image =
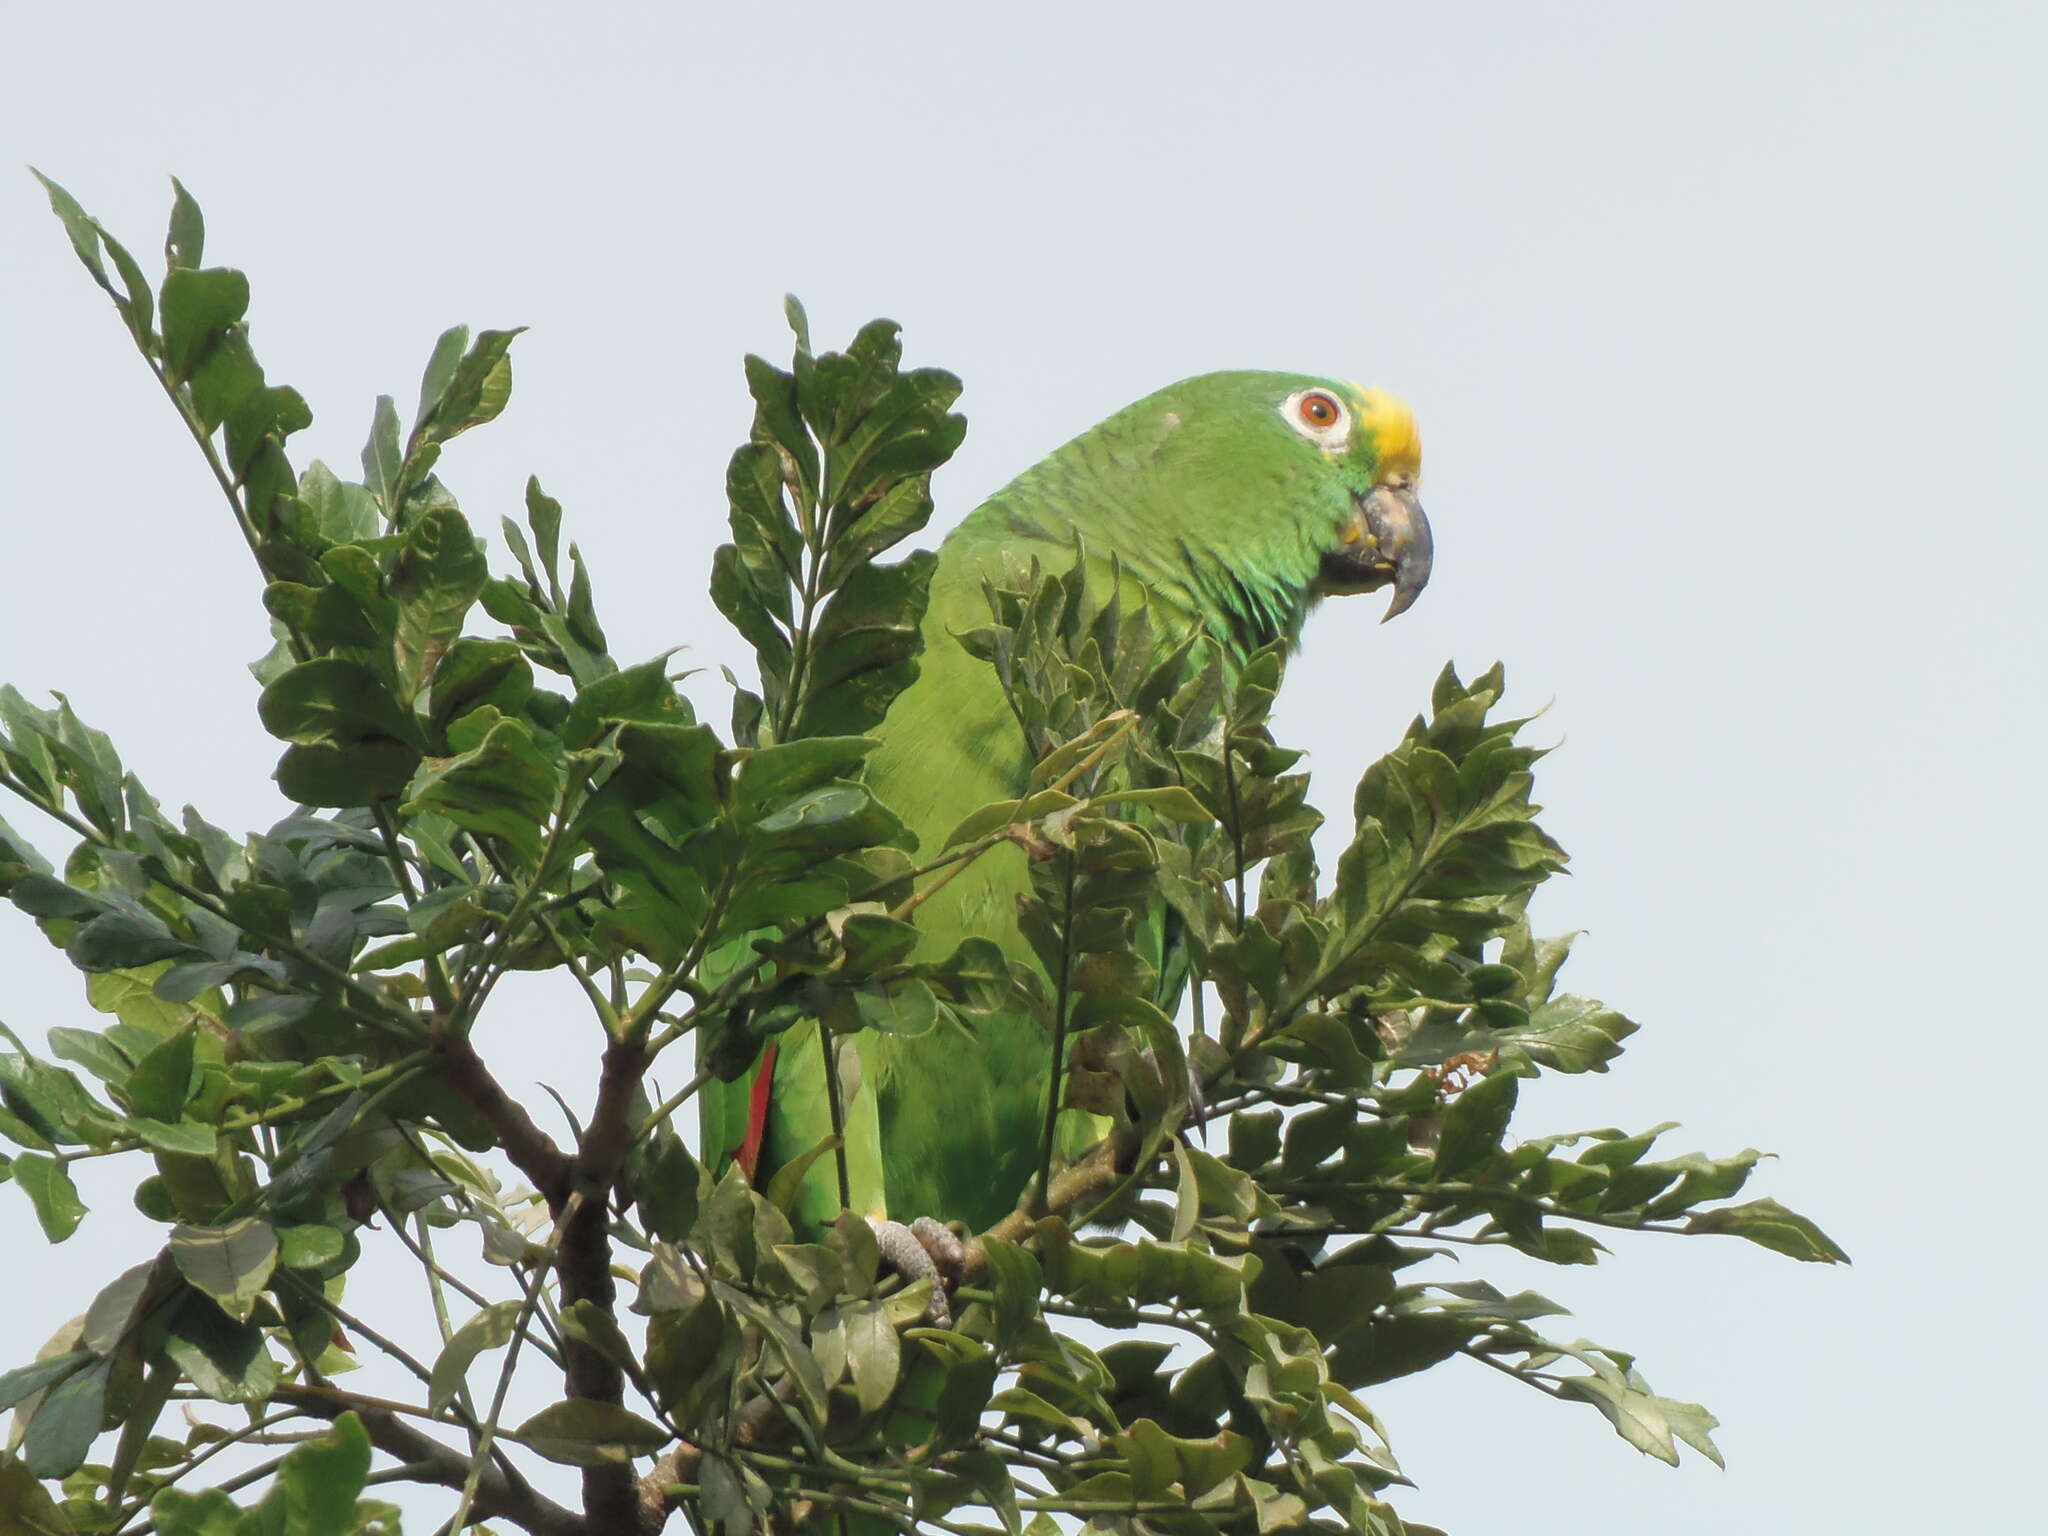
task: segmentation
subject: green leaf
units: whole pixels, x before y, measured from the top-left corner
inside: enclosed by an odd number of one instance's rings
[[[970,842],[1020,822],[1031,822],[1079,804],[1075,797],[1058,790],[1042,789],[1021,800],[995,802],[981,807],[965,818],[947,834],[941,846],[951,848]]]
[[[428,711],[435,730],[444,732],[460,715],[487,703],[508,717],[520,715],[534,689],[533,669],[514,641],[471,638],[456,638],[447,648],[432,674]]]
[[[376,497],[387,521],[395,520],[398,512],[397,499],[404,460],[400,447],[400,429],[395,405],[390,396],[378,396],[375,404],[372,427],[361,456],[366,484]]]
[[[1849,1263],[1846,1252],[1808,1219],[1767,1197],[1736,1206],[1697,1213],[1686,1222],[1687,1232],[1734,1234],[1780,1253],[1805,1262]]]
[[[114,1084],[125,1080],[131,1069],[128,1058],[99,1032],[54,1026],[47,1033],[50,1049],[55,1056],[82,1066],[103,1082]]]
[[[169,1249],[179,1270],[194,1287],[208,1295],[232,1318],[247,1323],[276,1266],[279,1243],[270,1224],[255,1218],[245,1218],[220,1226],[179,1225],[172,1230]]]
[[[443,1347],[432,1368],[428,1406],[438,1416],[462,1393],[468,1367],[480,1353],[510,1344],[519,1315],[524,1309],[523,1303],[516,1299],[494,1303],[479,1310],[458,1329]]]
[[[1085,1436],[1091,1431],[1088,1425],[1029,1389],[1013,1386],[995,1394],[988,1403],[988,1410],[1014,1420],[1047,1424],[1063,1432],[1077,1436]]]
[[[48,1390],[39,1402],[20,1442],[23,1459],[30,1472],[41,1478],[66,1477],[84,1461],[103,1426],[107,1393],[114,1362],[108,1359],[80,1370]]]
[[[217,1138],[212,1126],[191,1122],[170,1122],[136,1115],[128,1122],[144,1144],[157,1151],[191,1156],[211,1157],[217,1149]]]
[[[1145,1499],[1163,1496],[1177,1483],[1183,1495],[1193,1500],[1246,1468],[1253,1457],[1252,1443],[1227,1430],[1210,1439],[1187,1439],[1170,1435],[1151,1418],[1140,1418],[1108,1443],[1124,1456],[1136,1497]]]
[[[267,1354],[265,1330],[254,1324],[228,1318],[215,1303],[188,1291],[165,1336],[164,1351],[200,1392],[222,1403],[263,1402],[275,1391],[280,1376],[276,1362]]]
[[[1188,789],[1179,784],[1154,788],[1118,790],[1092,796],[1092,803],[1096,805],[1113,805],[1143,809],[1162,819],[1185,824],[1198,824],[1212,822],[1211,815]]]
[[[921,1035],[933,1028],[938,1018],[937,1002],[929,986],[921,980],[912,979],[893,983],[866,983],[852,989],[851,995],[861,1026],[885,1034],[904,1036]]]
[[[893,485],[832,541],[825,566],[823,590],[834,591],[856,569],[925,526],[934,510],[926,476],[912,476]]]
[[[316,1224],[280,1226],[276,1229],[279,1242],[279,1266],[292,1269],[317,1269],[331,1264],[345,1252],[347,1242],[342,1231],[332,1226]]]
[[[556,801],[558,782],[556,764],[539,749],[530,728],[521,721],[500,716],[496,709],[485,705],[464,716],[451,731],[451,742],[464,749],[454,758],[434,760],[416,792],[403,808],[408,816],[424,811],[437,812],[464,829],[497,838],[514,850],[522,867],[531,869],[538,864]]]
[[[446,391],[468,346],[470,333],[468,326],[459,324],[444,331],[437,340],[423,372],[413,430],[416,434]]]
[[[843,1304],[839,1310],[845,1329],[847,1362],[862,1412],[873,1414],[888,1402],[895,1389],[901,1367],[901,1345],[879,1302],[859,1300]]]
[[[136,1064],[122,1085],[122,1096],[134,1113],[167,1121],[179,1118],[192,1092],[196,1028],[188,1025],[150,1049]]]
[[[579,689],[568,716],[559,733],[571,751],[594,744],[610,724],[628,722],[651,725],[690,725],[690,712],[666,674],[670,652],[596,679]]]
[[[65,1166],[39,1152],[23,1152],[12,1160],[12,1178],[30,1199],[41,1227],[51,1243],[62,1243],[76,1230],[87,1210]]]
[[[75,1536],[75,1528],[26,1464],[10,1455],[0,1452],[0,1536]],[[172,1532],[165,1532],[165,1536],[177,1536]]]
[[[194,945],[170,932],[161,921],[139,908],[107,912],[77,928],[65,945],[67,957],[81,970],[96,973],[131,969],[194,952]]]
[[[630,1374],[638,1370],[638,1354],[611,1313],[590,1298],[581,1298],[562,1311],[561,1324],[566,1335],[594,1349],[613,1365]]]
[[[12,1409],[38,1392],[98,1358],[92,1350],[81,1346],[12,1370],[0,1375],[0,1411]]]
[[[1667,1408],[1689,1409],[1690,1426],[1706,1445],[1706,1452],[1718,1465],[1721,1459],[1705,1435],[1717,1422],[1698,1405],[1676,1404],[1647,1391],[1633,1371],[1620,1380],[1621,1373],[1563,1377],[1559,1382],[1560,1394],[1592,1403],[1624,1439],[1644,1453],[1673,1466],[1680,1460],[1673,1439],[1673,1426]]]
[[[248,280],[241,272],[227,268],[193,269],[174,266],[163,283],[161,293],[163,352],[166,370],[174,383],[183,383],[219,341],[228,327],[240,321],[246,312],[250,296]]]
[[[332,743],[349,744],[364,741],[391,740],[421,745],[411,713],[378,675],[362,663],[338,657],[323,657],[296,664],[265,688],[257,708],[267,730],[278,739],[297,744]]]
[[[294,1448],[285,1458],[272,1485],[256,1512],[261,1536],[356,1536],[360,1531],[356,1506],[368,1473],[371,1450],[367,1434],[353,1411],[340,1414],[327,1434]]]
[[[165,249],[167,265],[192,269],[198,268],[202,259],[204,242],[204,220],[200,206],[178,179],[173,176],[174,201],[169,220]]]
[[[362,740],[345,744],[327,743],[289,747],[281,758],[275,776],[281,793],[298,804],[341,808],[373,805],[396,798],[407,787],[420,760],[419,751],[405,742],[388,740]]]
[[[653,1313],[648,1326],[647,1373],[659,1390],[670,1414],[680,1423],[689,1424],[704,1410],[723,1401],[725,1378],[740,1350],[742,1339],[722,1304],[691,1274],[691,1282],[698,1287],[694,1299]],[[640,1310],[647,1310],[644,1288]]]
[[[213,1488],[195,1495],[172,1487],[158,1490],[149,1505],[150,1515],[160,1536],[239,1536],[244,1513],[227,1494]]]
[[[738,805],[749,812],[783,806],[806,792],[853,774],[876,744],[872,738],[861,736],[812,737],[757,749],[747,754],[734,780]]]
[[[68,191],[38,171],[31,171],[44,187],[53,211],[63,224],[76,254],[101,287],[109,287],[100,253],[100,232],[96,223]]]
[[[507,349],[524,328],[483,331],[451,367],[446,359],[468,334],[465,327],[456,327],[441,337],[422,382],[421,405],[414,433],[415,443],[441,443],[496,418],[504,408],[511,393],[511,371]]]
[[[489,574],[482,549],[465,518],[452,505],[429,510],[408,525],[389,577],[389,594],[399,604],[395,645],[401,685],[408,697],[424,687],[442,658],[462,633],[464,617],[481,593]]]
[[[1444,1113],[1435,1166],[1435,1177],[1453,1179],[1487,1160],[1498,1151],[1513,1114],[1518,1094],[1518,1079],[1512,1071],[1498,1070],[1458,1095]]]
[[[1520,1045],[1535,1062],[1561,1072],[1605,1072],[1607,1063],[1622,1053],[1621,1042],[1639,1027],[1622,1014],[1593,999],[1567,994],[1546,1001],[1531,1012],[1528,1024],[1499,1031],[1495,1039]]]
[[[837,1134],[828,1134],[800,1155],[777,1168],[764,1193],[764,1198],[786,1216],[791,1215],[804,1177],[812,1166],[822,1158],[836,1151],[844,1142]]]
[[[672,1437],[666,1430],[619,1405],[592,1399],[572,1399],[555,1403],[524,1421],[515,1432],[520,1440],[540,1455],[562,1464],[587,1467],[624,1466],[632,1456],[652,1454],[668,1444]]]
[[[646,1225],[656,1237],[671,1242],[683,1240],[695,1222],[702,1194],[709,1188],[709,1177],[680,1137],[664,1126],[649,1139],[643,1161],[628,1160],[628,1186],[633,1192]]]

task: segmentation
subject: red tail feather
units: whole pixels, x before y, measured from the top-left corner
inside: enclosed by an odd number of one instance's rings
[[[766,1130],[767,1115],[772,1092],[773,1073],[778,1049],[776,1043],[769,1043],[763,1051],[749,1095],[747,1128],[743,1139],[733,1156],[750,1182],[754,1182]]]

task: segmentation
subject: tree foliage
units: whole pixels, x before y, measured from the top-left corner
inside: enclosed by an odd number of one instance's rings
[[[1565,1266],[1600,1261],[1612,1232],[1731,1233],[1806,1261],[1844,1257],[1812,1223],[1769,1200],[1738,1200],[1759,1154],[1668,1154],[1662,1127],[1537,1136],[1514,1119],[1525,1081],[1608,1069],[1634,1024],[1556,983],[1571,941],[1533,933],[1527,902],[1566,857],[1537,824],[1524,722],[1498,717],[1503,675],[1441,676],[1426,711],[1360,781],[1336,868],[1317,867],[1307,778],[1267,725],[1285,657],[1268,649],[1239,668],[1198,642],[1171,649],[1080,574],[1018,570],[965,643],[1000,673],[1039,764],[1029,791],[918,851],[860,777],[871,731],[915,670],[931,554],[884,559],[931,515],[930,478],[962,438],[951,375],[902,367],[895,327],[872,323],[842,352],[815,352],[795,304],[793,367],[747,359],[755,427],[729,469],[732,539],[712,560],[711,598],[755,655],[727,733],[695,718],[663,655],[624,665],[610,654],[586,564],[537,481],[492,550],[435,472],[447,443],[504,410],[515,329],[441,336],[409,426],[380,398],[357,480],[289,456],[312,413],[251,351],[244,275],[206,264],[199,206],[178,186],[160,283],[54,183],[50,202],[215,476],[259,573],[276,646],[255,666],[292,816],[243,837],[161,807],[71,706],[0,689],[0,787],[76,839],[61,870],[0,822],[0,889],[77,966],[99,1021],[0,1053],[0,1169],[51,1243],[91,1220],[72,1175],[82,1159],[119,1159],[162,1238],[0,1383],[17,1431],[0,1464],[0,1532],[395,1532],[387,1483],[445,1488],[448,1530],[479,1521],[541,1533],[788,1528],[836,1514],[852,1529],[1051,1530],[1059,1512],[1109,1531],[1404,1530],[1386,1494],[1403,1479],[1366,1389],[1462,1357],[1602,1414],[1632,1446],[1675,1463],[1680,1443],[1717,1460],[1706,1410],[1656,1393],[1624,1351],[1553,1335],[1556,1303],[1470,1278],[1491,1246]],[[992,1006],[1033,1009],[1063,1070],[1059,1103],[1097,1115],[1094,1145],[1045,1165],[1021,1208],[968,1242],[946,1306],[885,1262],[862,1219],[802,1241],[786,1216],[795,1181],[714,1177],[671,1123],[693,1093],[804,1017],[833,1029],[968,1030]],[[601,1058],[599,1090],[562,1138],[501,1085],[488,1003],[514,969],[566,971],[590,1015],[558,1032]],[[1036,965],[976,941],[938,965],[910,958],[921,899],[976,857],[1020,842],[1035,860],[1020,923]],[[422,1359],[350,1305],[348,1279],[370,1243],[410,1253],[442,1344]],[[509,1423],[506,1388],[517,1370],[557,1382],[553,1406]],[[542,1461],[574,1467],[580,1495],[535,1474]],[[1166,910],[1176,942],[1147,947],[1140,930]],[[1196,1011],[1185,1033],[1164,1008],[1185,991]]]

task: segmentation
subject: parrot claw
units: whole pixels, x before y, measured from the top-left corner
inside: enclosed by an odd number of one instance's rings
[[[966,1254],[958,1238],[946,1227],[929,1216],[917,1217],[909,1226],[872,1215],[867,1220],[876,1237],[878,1248],[884,1260],[910,1283],[929,1278],[933,1283],[925,1320],[937,1327],[951,1327],[950,1294],[962,1276]]]

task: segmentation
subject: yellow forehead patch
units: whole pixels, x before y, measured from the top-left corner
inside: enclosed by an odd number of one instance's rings
[[[1382,475],[1394,474],[1419,475],[1421,462],[1420,440],[1413,413],[1406,403],[1384,390],[1353,385],[1358,420],[1371,434],[1379,470]]]

